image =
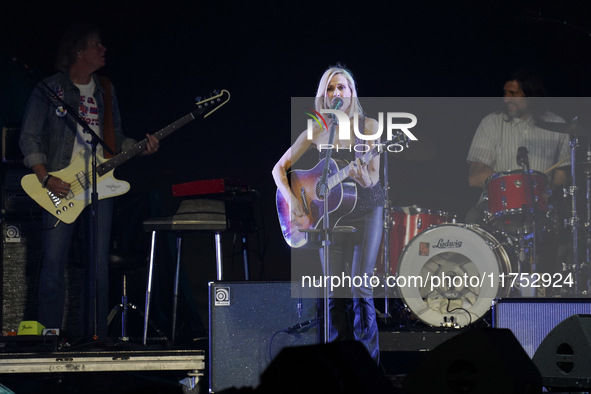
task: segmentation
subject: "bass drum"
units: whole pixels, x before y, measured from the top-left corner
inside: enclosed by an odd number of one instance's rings
[[[416,236],[404,249],[399,260],[396,282],[399,292],[406,305],[417,318],[427,325],[441,327],[462,327],[467,326],[481,319],[491,307],[492,302],[495,298],[508,296],[510,288],[503,285],[503,276],[512,272],[512,263],[513,247],[510,239],[501,234],[494,236],[476,225],[466,224],[442,224],[428,229]]]

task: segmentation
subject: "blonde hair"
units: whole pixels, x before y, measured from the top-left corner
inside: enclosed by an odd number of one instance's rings
[[[330,109],[330,102],[327,97],[326,93],[328,85],[334,76],[339,74],[343,76],[347,81],[352,94],[351,103],[345,112],[351,119],[357,111],[361,117],[365,115],[359,101],[356,88],[355,82],[351,72],[339,64],[335,66],[331,67],[326,70],[321,78],[316,95],[315,106],[316,111],[320,111],[322,109]]]

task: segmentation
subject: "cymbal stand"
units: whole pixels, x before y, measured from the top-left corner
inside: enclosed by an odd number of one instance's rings
[[[586,215],[585,229],[586,247],[586,260],[584,264],[585,272],[585,277],[587,278],[587,282],[585,288],[588,289],[590,284],[589,281],[590,274],[589,269],[591,262],[591,193],[591,165],[590,167],[591,159],[591,137],[588,138],[587,158],[586,162],[584,166],[584,170],[586,181]]]
[[[578,146],[578,137],[573,136],[569,144],[571,148],[571,171],[572,185],[569,190],[569,194],[571,195],[572,207],[571,216],[569,225],[571,226],[573,247],[573,263],[571,267],[574,271],[574,291],[577,296],[579,293],[579,271],[580,267],[578,257],[578,229],[579,221],[577,213],[577,197],[576,174],[576,161],[575,157],[576,153],[576,149]]]
[[[535,272],[537,261],[537,241],[538,231],[537,227],[539,215],[539,211],[535,195],[534,179],[530,169],[527,148],[522,156],[518,156],[518,162],[522,167],[524,183],[524,190],[526,204],[524,204],[523,211],[527,213],[523,216],[523,230],[520,235],[520,243],[524,246],[523,242],[525,239],[525,230],[528,217],[532,223],[531,248],[532,264],[530,268],[531,272]]]
[[[515,253],[517,257],[517,264],[518,276],[520,279],[525,269],[525,267],[528,260],[527,257],[525,241],[525,235],[520,230],[516,238],[516,246]],[[518,290],[521,297],[527,297],[532,295],[530,294],[525,294],[525,290],[522,288],[520,286]]]
[[[388,154],[383,154],[383,164],[384,184],[383,189],[385,198],[383,226],[384,252],[384,264],[385,280],[387,281],[390,274],[390,241],[389,234],[392,223],[391,224],[389,209],[390,211],[389,189],[388,166]],[[384,295],[384,317],[387,318],[391,317],[388,300],[389,298],[387,290]]]

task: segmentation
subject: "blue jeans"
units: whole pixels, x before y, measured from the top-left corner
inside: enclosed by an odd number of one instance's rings
[[[369,280],[372,276],[381,240],[383,225],[383,206],[362,214],[351,214],[339,222],[339,226],[353,226],[358,230],[352,234],[334,234],[330,252],[332,275],[341,277],[344,273],[352,278],[363,278],[365,274]],[[331,341],[350,340],[354,339],[360,341],[365,345],[374,361],[379,362],[378,328],[373,298],[373,291],[370,285],[364,282],[361,286],[353,286],[345,289],[341,288],[333,293],[328,293],[331,298],[329,303],[331,322],[331,328],[330,337]],[[320,249],[320,257],[323,262],[323,249]]]
[[[38,298],[38,321],[48,328],[62,328],[66,290],[65,271],[75,224],[67,224],[60,222],[55,228],[56,218],[45,211],[43,217],[42,265],[40,278]],[[113,207],[113,198],[99,200],[98,259],[97,335],[101,338],[105,338],[107,334],[108,296],[108,266],[111,226]],[[76,221],[84,226],[84,237],[85,241],[84,250],[85,261],[84,280],[82,287],[82,294],[69,296],[81,296],[81,306],[79,328],[76,334],[82,337],[91,337],[94,333],[94,315],[95,273],[94,260],[90,253],[91,241],[90,237],[92,222],[91,207],[87,206]]]

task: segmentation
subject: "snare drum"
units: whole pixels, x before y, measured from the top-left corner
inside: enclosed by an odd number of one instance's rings
[[[406,247],[400,257],[396,279],[396,286],[406,305],[419,320],[431,326],[466,326],[481,319],[490,308],[494,298],[508,296],[510,288],[505,280],[505,287],[501,281],[504,276],[512,271],[513,246],[512,241],[501,233],[492,235],[476,225],[458,224],[443,224],[428,229],[417,236]]]
[[[525,228],[527,233],[532,227],[531,221],[525,220],[523,206],[528,206],[528,200],[529,192],[528,179],[524,180],[523,173],[520,169],[515,171],[501,172],[493,175],[486,180],[484,188],[488,197],[488,218],[486,221],[488,225],[497,230],[501,230],[511,234],[516,234],[519,230]],[[548,219],[548,179],[545,174],[537,171],[531,171],[531,180],[533,180],[534,200],[537,209],[544,214],[541,219],[546,223]]]
[[[397,269],[398,261],[400,255],[407,244],[418,234],[432,226],[448,222],[449,213],[442,211],[437,211],[423,208],[407,207],[393,207],[389,213],[389,218],[391,225],[389,236],[390,258],[390,273],[395,274]],[[377,273],[385,273],[383,253],[379,253],[376,268]]]

